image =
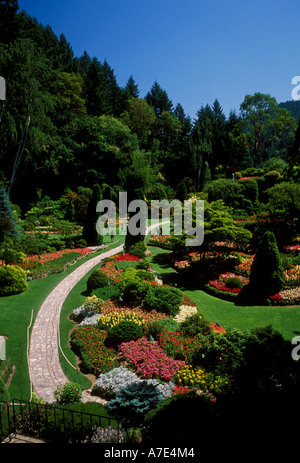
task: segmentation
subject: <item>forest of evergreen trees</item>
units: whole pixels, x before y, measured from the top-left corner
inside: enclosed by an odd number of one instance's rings
[[[278,164],[285,172],[286,178],[298,182],[300,161],[300,126],[297,112],[287,103],[279,105],[273,97],[263,94],[246,95],[237,114],[234,110],[226,117],[217,98],[212,104],[199,107],[195,120],[186,114],[181,104],[172,102],[167,93],[156,80],[146,95],[140,95],[138,83],[130,75],[124,89],[119,85],[114,71],[106,60],[102,62],[85,51],[81,57],[74,56],[71,45],[63,34],[58,38],[49,25],[42,25],[19,8],[17,0],[0,0],[0,75],[6,80],[6,100],[2,101],[0,116],[0,181],[13,203],[19,206],[23,214],[37,201],[46,196],[57,200],[66,192],[106,184],[113,192],[131,191],[148,199],[175,198],[184,199],[190,193],[203,191],[207,182],[221,178],[231,178],[236,171],[248,176],[267,165],[277,170]]]

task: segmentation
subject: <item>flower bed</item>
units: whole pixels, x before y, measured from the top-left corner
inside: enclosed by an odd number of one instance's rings
[[[145,324],[159,320],[168,318],[167,314],[158,312],[154,309],[150,311],[145,311],[138,307],[129,307],[116,305],[112,300],[108,300],[103,303],[101,308],[101,312],[103,316],[107,316],[115,314],[121,314],[124,312],[126,312],[141,318],[143,319]]]
[[[128,253],[120,253],[122,254],[118,254],[112,257],[111,259],[117,261],[138,261],[139,259],[139,257],[132,255]]]
[[[191,361],[191,357],[194,351],[201,347],[201,342],[196,336],[192,337],[186,336],[184,332],[180,331],[174,331],[162,330],[158,337],[158,342],[161,347],[166,354],[173,358],[183,360],[187,362]]]
[[[106,372],[118,366],[118,362],[116,353],[112,348],[108,348],[103,344],[107,335],[107,331],[101,331],[97,328],[90,325],[78,327],[72,332],[71,339],[72,345],[79,350],[79,352],[86,367],[91,371],[95,373],[101,373]]]
[[[275,305],[296,305],[300,304],[300,286],[297,286],[297,287],[289,289],[285,289],[274,295],[270,296],[270,301]]]
[[[150,245],[157,246],[166,249],[171,249],[172,245],[172,236],[170,235],[153,235],[155,236],[151,236],[147,244]]]
[[[28,275],[34,278],[48,274],[56,272],[63,271],[67,265],[74,263],[77,259],[85,256],[94,251],[89,248],[82,249],[78,248],[76,249],[67,249],[45,254],[28,256],[25,261],[18,264],[16,264],[24,270],[27,271]]]
[[[249,279],[240,275],[234,273],[228,272],[220,275],[218,280],[209,280],[208,285],[218,290],[226,293],[226,292],[235,294],[239,294],[242,288],[238,287],[228,287],[227,284],[227,280],[231,279],[235,279],[239,281],[240,282],[242,287],[249,283]]]
[[[115,396],[116,393],[122,389],[126,388],[129,384],[138,382],[145,381],[149,384],[153,384],[156,385],[162,399],[169,397],[172,393],[174,388],[174,383],[170,382],[165,384],[160,383],[155,379],[142,380],[137,374],[131,371],[125,367],[121,366],[106,373],[100,374],[96,381],[94,385],[93,392],[103,396],[111,398]]]
[[[298,251],[296,252],[300,251],[300,244],[295,244],[297,245],[293,245],[283,246],[283,249],[286,251]]]
[[[171,381],[175,373],[184,365],[184,361],[176,360],[166,355],[163,349],[155,342],[147,340],[145,336],[135,341],[131,341],[127,343],[122,343],[119,347],[119,352],[122,358],[126,360],[127,364],[140,376],[145,379],[152,378],[156,378],[163,381]]]
[[[194,368],[190,365],[186,365],[174,375],[174,382],[179,385],[182,386],[197,387],[204,391],[206,391],[215,394],[220,394],[229,388],[230,382],[228,378],[221,377],[208,372],[201,368]]]
[[[291,286],[300,286],[300,265],[294,265],[289,269],[285,270],[284,273],[285,281],[286,285]]]

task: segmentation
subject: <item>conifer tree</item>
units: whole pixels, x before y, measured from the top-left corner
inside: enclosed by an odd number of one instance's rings
[[[279,252],[276,239],[274,233],[270,231],[266,231],[263,236],[260,242],[253,260],[250,272],[250,283],[241,291],[239,300],[249,304],[264,304],[267,298],[279,292],[284,287],[284,271]]]
[[[83,234],[82,232],[83,237],[86,241],[88,246],[97,246],[102,244],[103,240],[102,235],[98,234],[96,227],[97,222],[99,215],[96,210],[97,204],[102,198],[102,195],[100,187],[98,184],[95,184],[93,188],[92,195],[87,208],[87,213],[86,218],[83,229]]]

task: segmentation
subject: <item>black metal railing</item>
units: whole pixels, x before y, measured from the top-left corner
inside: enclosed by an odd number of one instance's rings
[[[109,429],[114,435],[118,442],[121,435],[121,427],[119,421],[108,416],[103,416],[66,408],[51,404],[36,403],[15,399],[8,402],[0,402],[0,443],[9,436],[14,434],[41,439],[51,443],[88,443],[96,429],[100,428],[105,429]]]

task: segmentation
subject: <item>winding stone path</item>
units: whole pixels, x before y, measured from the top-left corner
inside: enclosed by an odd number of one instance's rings
[[[33,326],[30,340],[29,361],[29,371],[34,393],[37,397],[42,398],[47,402],[51,403],[55,400],[53,393],[56,389],[58,385],[64,385],[68,380],[64,374],[60,365],[59,358],[58,331],[59,327],[60,313],[64,302],[69,293],[79,281],[82,278],[94,267],[104,259],[122,251],[124,245],[120,245],[91,259],[80,266],[61,281],[52,291],[44,301],[38,313]]]
[[[60,313],[64,302],[69,293],[74,287],[90,270],[104,259],[122,251],[124,246],[120,245],[91,259],[80,266],[61,281],[52,291],[44,301],[36,317],[31,333],[29,355],[29,370],[30,378],[35,395],[39,398],[43,398],[46,402],[51,403],[55,401],[54,392],[59,384],[63,386],[68,380],[61,368],[59,358],[58,334],[60,317]],[[94,396],[90,398],[89,391],[83,391],[83,401],[98,401],[103,403],[103,400]],[[153,228],[157,228],[157,224],[147,228],[147,234]]]

